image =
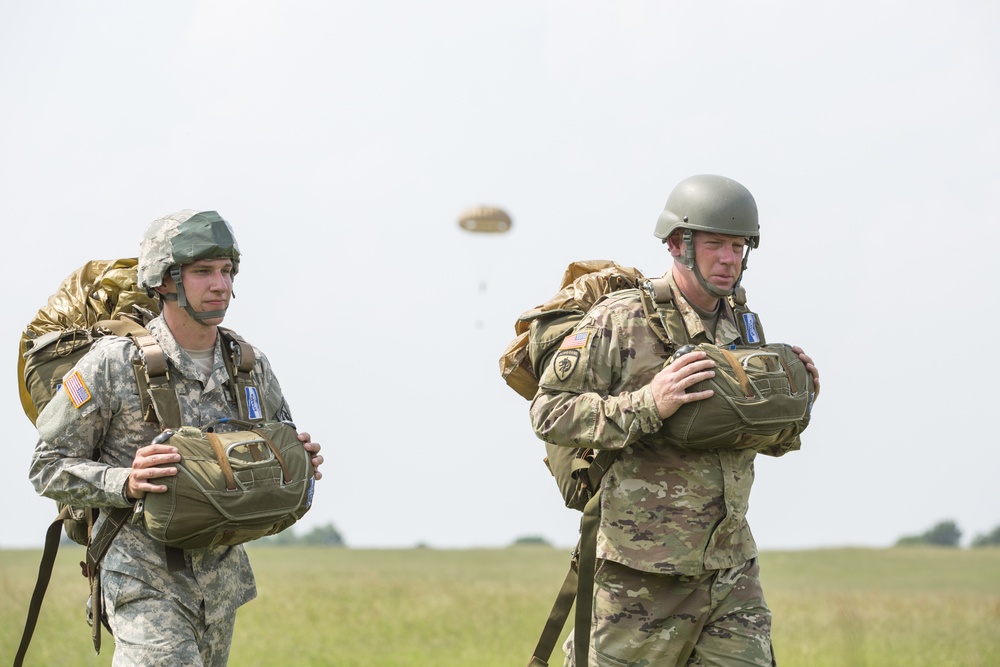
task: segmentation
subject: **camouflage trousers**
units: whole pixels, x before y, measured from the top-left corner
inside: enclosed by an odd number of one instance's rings
[[[740,566],[696,576],[665,575],[638,571],[614,562],[599,560],[595,580],[592,633],[589,662],[592,667],[681,667],[685,666],[766,667],[773,665],[770,638],[771,614],[765,602],[759,580],[759,564],[754,559]],[[564,646],[567,667],[575,665],[572,633]]]
[[[205,624],[204,607],[199,613],[145,582],[117,572],[103,572],[101,583],[105,608],[115,644],[112,667],[225,667],[228,661],[235,621],[235,614],[213,625]]]

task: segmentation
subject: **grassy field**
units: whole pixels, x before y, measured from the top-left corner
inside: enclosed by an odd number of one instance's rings
[[[255,547],[249,549],[258,577],[259,598],[239,611],[231,666],[290,666],[515,667],[525,665],[569,562],[566,551],[539,547],[460,551],[423,549],[379,550]],[[779,664],[785,667],[1000,666],[1000,549],[897,548],[767,552],[761,557],[765,591],[775,616],[774,641]],[[95,657],[83,615],[86,586],[77,566],[83,549],[63,545],[26,664],[65,667],[110,665],[113,643],[106,633],[103,654]],[[41,552],[0,550],[0,664],[10,664],[19,639]]]

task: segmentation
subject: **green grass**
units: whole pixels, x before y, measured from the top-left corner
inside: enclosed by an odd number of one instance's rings
[[[817,667],[883,667],[892,666],[983,667],[1000,665],[1000,548],[965,550],[925,547],[911,547],[880,550],[855,549],[765,553],[761,558],[764,590],[774,615],[773,642],[781,665]]]
[[[258,579],[259,598],[239,611],[231,665],[238,667],[260,665],[321,666],[514,666],[526,663],[568,565],[567,552],[543,547],[458,551],[424,549],[384,550],[265,547],[250,546],[250,554]],[[775,616],[774,639],[777,656],[782,667],[988,666],[1000,664],[1000,549],[897,548],[767,552],[761,558],[765,591]],[[83,549],[63,546],[28,657],[27,665],[110,665],[113,643],[106,633],[103,653],[95,658],[83,613],[87,587],[76,566]],[[0,664],[10,664],[20,635],[41,552],[0,550]]]

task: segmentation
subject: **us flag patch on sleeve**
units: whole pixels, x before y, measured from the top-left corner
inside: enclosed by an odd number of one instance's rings
[[[70,400],[76,408],[80,408],[91,399],[91,394],[83,380],[79,372],[75,372],[63,380],[63,387],[68,395]]]
[[[565,337],[560,345],[559,350],[579,349],[585,346],[589,337],[589,332],[579,332],[581,333],[571,334]]]

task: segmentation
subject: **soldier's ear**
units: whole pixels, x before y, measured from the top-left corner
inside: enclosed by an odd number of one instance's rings
[[[676,258],[682,257],[683,251],[682,232],[679,230],[675,230],[666,240],[667,245],[671,255]]]

